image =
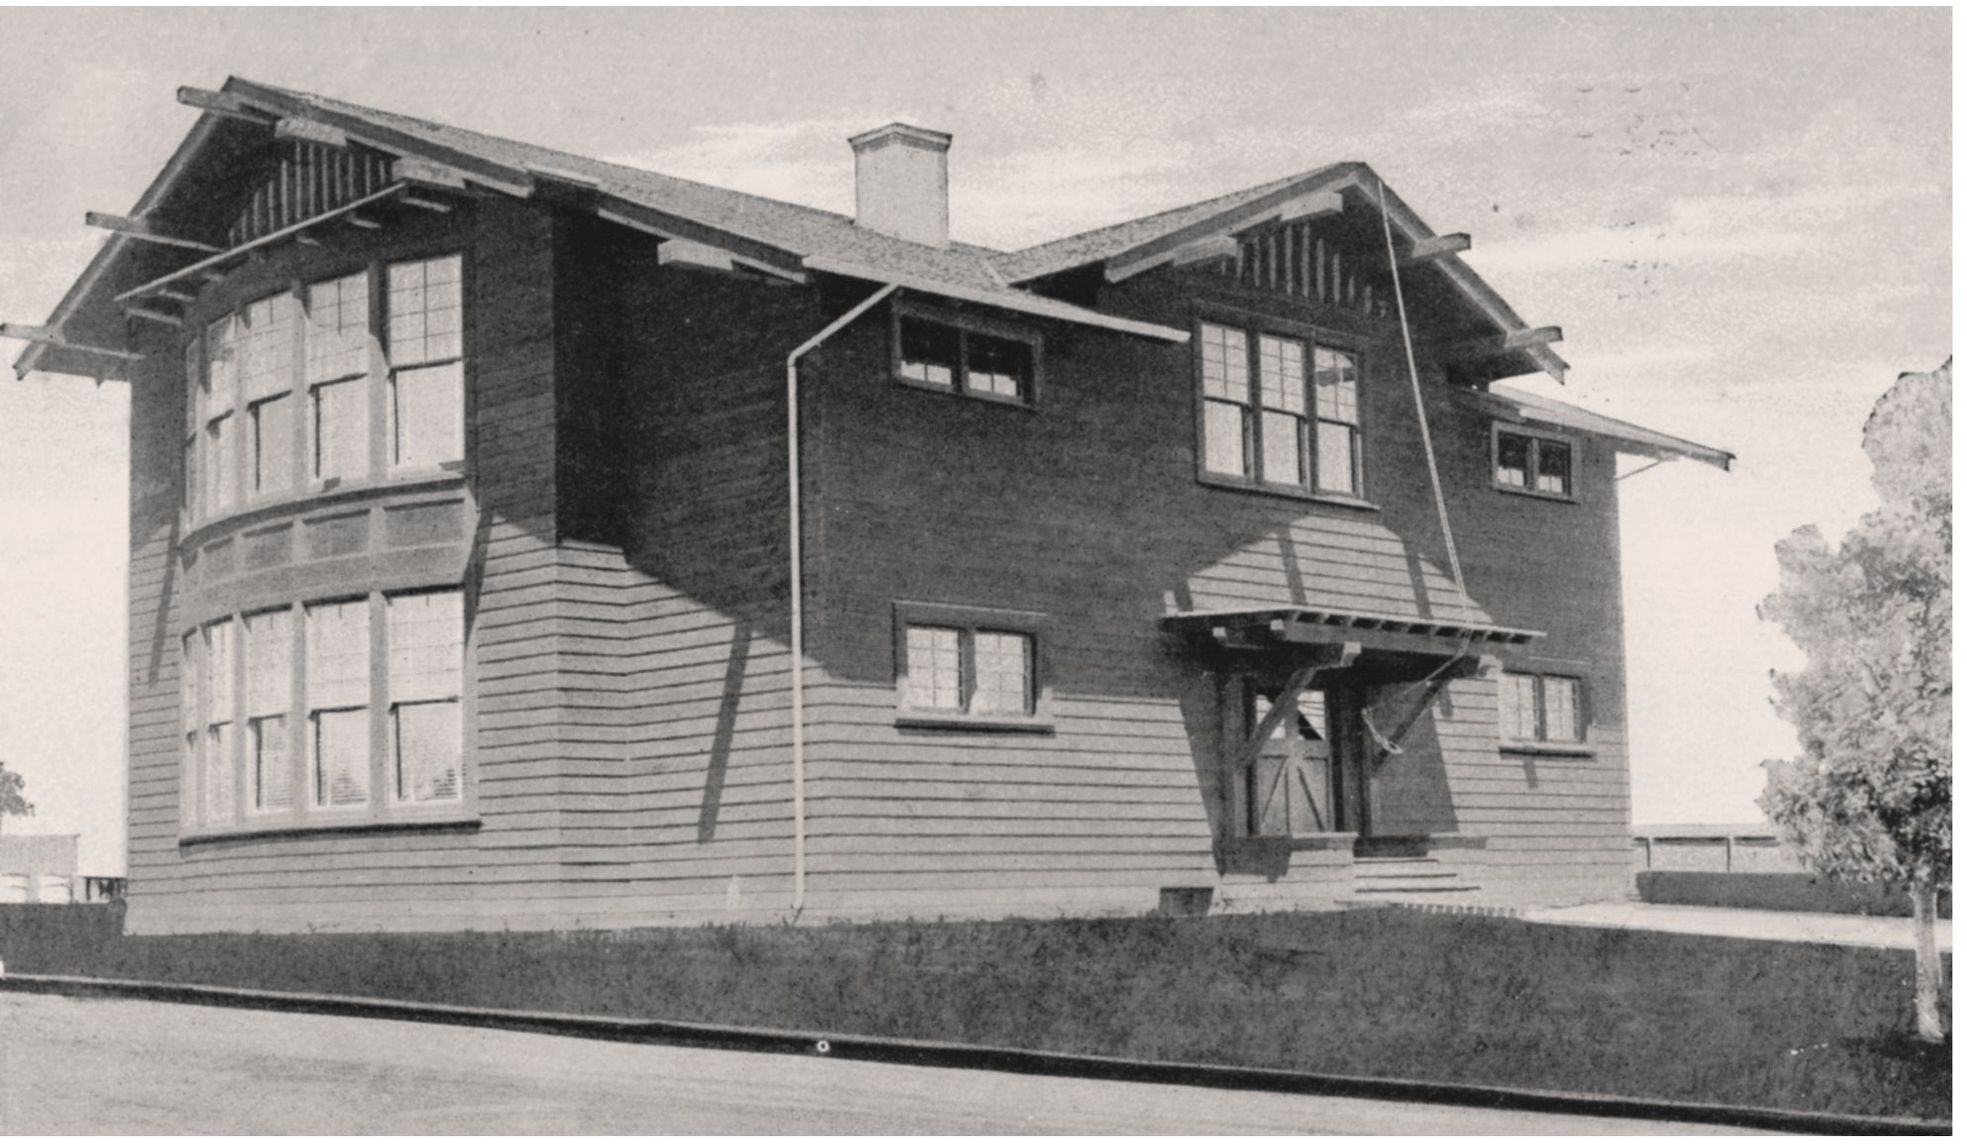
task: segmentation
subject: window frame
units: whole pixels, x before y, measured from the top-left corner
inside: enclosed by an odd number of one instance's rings
[[[1580,754],[1591,754],[1589,690],[1586,678],[1582,675],[1561,671],[1505,669],[1498,674],[1497,703],[1497,731],[1500,748],[1505,751]],[[1511,677],[1532,679],[1533,715],[1536,735],[1528,740],[1502,734],[1502,681]],[[1549,680],[1563,680],[1575,685],[1574,715],[1576,738],[1557,739],[1549,738],[1547,686]]]
[[[1491,437],[1488,461],[1489,484],[1496,491],[1549,501],[1576,503],[1581,452],[1580,441],[1570,435],[1529,429],[1520,423],[1499,421],[1491,422]],[[1564,446],[1568,454],[1565,492],[1560,493],[1541,490],[1535,487],[1539,466],[1540,446],[1544,441]],[[1505,434],[1526,441],[1526,485],[1521,487],[1505,483],[1500,477],[1500,445]]]
[[[896,601],[893,606],[893,683],[895,695],[895,725],[902,728],[1049,733],[1055,729],[1051,680],[1051,623],[1045,613],[914,601]],[[1025,714],[969,711],[971,682],[974,678],[975,637],[979,632],[1021,635],[1029,641],[1029,709]],[[963,667],[964,709],[917,708],[908,702],[908,632],[911,627],[953,628],[964,634],[959,637],[959,653]]]
[[[927,306],[898,298],[890,306],[889,341],[889,370],[892,380],[911,389],[966,398],[1014,408],[1037,409],[1043,377],[1044,339],[1042,332],[1032,327],[983,315]],[[969,388],[969,343],[972,335],[1025,344],[1030,356],[1030,375],[1022,395],[1014,397]],[[903,372],[902,343],[902,322],[906,320],[921,322],[951,330],[957,335],[957,359],[951,385],[943,386],[906,376]]]
[[[195,659],[183,659],[180,670],[199,673],[181,681],[179,688],[185,759],[180,797],[180,844],[245,835],[423,826],[470,826],[478,824],[474,629],[469,591],[460,583],[325,594],[253,605],[210,618],[182,633],[181,652],[195,652]],[[459,594],[458,694],[459,732],[458,795],[453,799],[417,801],[397,798],[389,638],[389,601],[448,592]],[[358,602],[366,611],[364,736],[368,793],[360,804],[317,803],[315,717],[318,710],[354,710],[345,702],[318,707],[309,690],[309,609]],[[253,714],[253,684],[248,665],[249,626],[255,619],[281,614],[287,642],[285,733],[288,806],[261,809],[256,804],[250,728],[260,717]],[[231,643],[230,711],[216,712],[203,674],[209,672],[208,633],[216,626],[229,626]],[[206,800],[213,767],[227,766],[232,793],[231,816],[221,819],[211,813]],[[214,758],[208,728],[230,720],[225,760]]]
[[[1337,331],[1272,316],[1211,306],[1197,308],[1192,321],[1190,361],[1193,388],[1195,469],[1199,484],[1368,510],[1379,507],[1369,498],[1366,401],[1367,357],[1360,340]],[[1215,400],[1206,394],[1204,371],[1205,326],[1223,327],[1242,333],[1246,355],[1249,401],[1244,406],[1244,471],[1242,475],[1217,472],[1209,468],[1208,405]],[[1263,396],[1262,347],[1265,338],[1295,342],[1302,347],[1303,412],[1281,414],[1298,418],[1299,462],[1304,481],[1301,485],[1264,480],[1263,430],[1266,407]],[[1316,362],[1320,350],[1343,353],[1352,359],[1356,380],[1353,423],[1333,422],[1319,414]],[[1353,446],[1351,491],[1319,488],[1318,432],[1323,424],[1346,424]]]

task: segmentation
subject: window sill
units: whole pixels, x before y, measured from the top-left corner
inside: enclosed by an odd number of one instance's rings
[[[1380,506],[1366,499],[1342,493],[1304,490],[1300,488],[1243,481],[1228,477],[1210,474],[1198,475],[1198,482],[1209,487],[1239,492],[1257,494],[1372,512],[1380,512]]]
[[[457,808],[448,808],[441,812],[402,813],[395,817],[383,819],[368,816],[340,818],[321,816],[306,820],[290,819],[251,821],[223,827],[211,827],[182,831],[177,839],[181,848],[217,842],[267,839],[332,834],[432,832],[465,832],[480,829],[483,820],[473,811]]]
[[[1229,839],[1226,844],[1233,848],[1252,851],[1287,851],[1292,852],[1315,851],[1352,851],[1359,837],[1356,832],[1339,832],[1310,833],[1299,835],[1244,835]]]
[[[1499,492],[1532,499],[1560,503],[1578,503],[1575,494],[1564,494],[1519,487],[1492,481],[1492,489]]]
[[[897,713],[894,722],[897,728],[920,730],[949,730],[983,732],[1000,732],[1050,734],[1055,731],[1054,720],[1044,716],[988,716],[946,712],[905,711]]]
[[[1499,744],[1499,750],[1506,754],[1522,754],[1561,757],[1596,757],[1596,748],[1587,743],[1575,743],[1515,740],[1502,740]]]
[[[180,547],[196,547],[219,535],[301,510],[308,510],[394,494],[460,487],[466,482],[462,469],[422,468],[402,471],[385,477],[323,485],[311,485],[300,491],[257,500],[228,511],[225,515],[201,520],[187,529],[180,541]]]

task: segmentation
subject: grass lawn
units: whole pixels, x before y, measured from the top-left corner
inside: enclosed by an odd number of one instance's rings
[[[1950,1119],[1950,1052],[1917,1044],[1910,1037],[1911,953],[1538,925],[1503,919],[1375,911],[1186,919],[1155,918],[644,930],[623,933],[121,937],[118,907],[0,907],[0,957],[10,972],[74,974],[896,1036],[1134,1057],[1567,1090],[1838,1112]]]

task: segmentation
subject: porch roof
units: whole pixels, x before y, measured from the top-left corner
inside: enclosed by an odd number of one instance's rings
[[[1406,617],[1309,607],[1295,606],[1181,613],[1163,617],[1164,626],[1179,633],[1210,640],[1230,650],[1262,650],[1297,645],[1356,643],[1372,650],[1439,655],[1458,655],[1526,644],[1545,635],[1540,631],[1508,627],[1478,620],[1410,616]]]

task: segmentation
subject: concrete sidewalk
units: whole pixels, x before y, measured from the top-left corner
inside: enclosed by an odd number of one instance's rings
[[[1622,902],[1608,902],[1575,906],[1524,910],[1520,918],[1536,923],[1696,934],[1762,940],[1798,942],[1911,950],[1913,943],[1912,919]],[[1937,944],[1942,952],[1951,952],[1951,923],[1943,919],[1936,927]]]

